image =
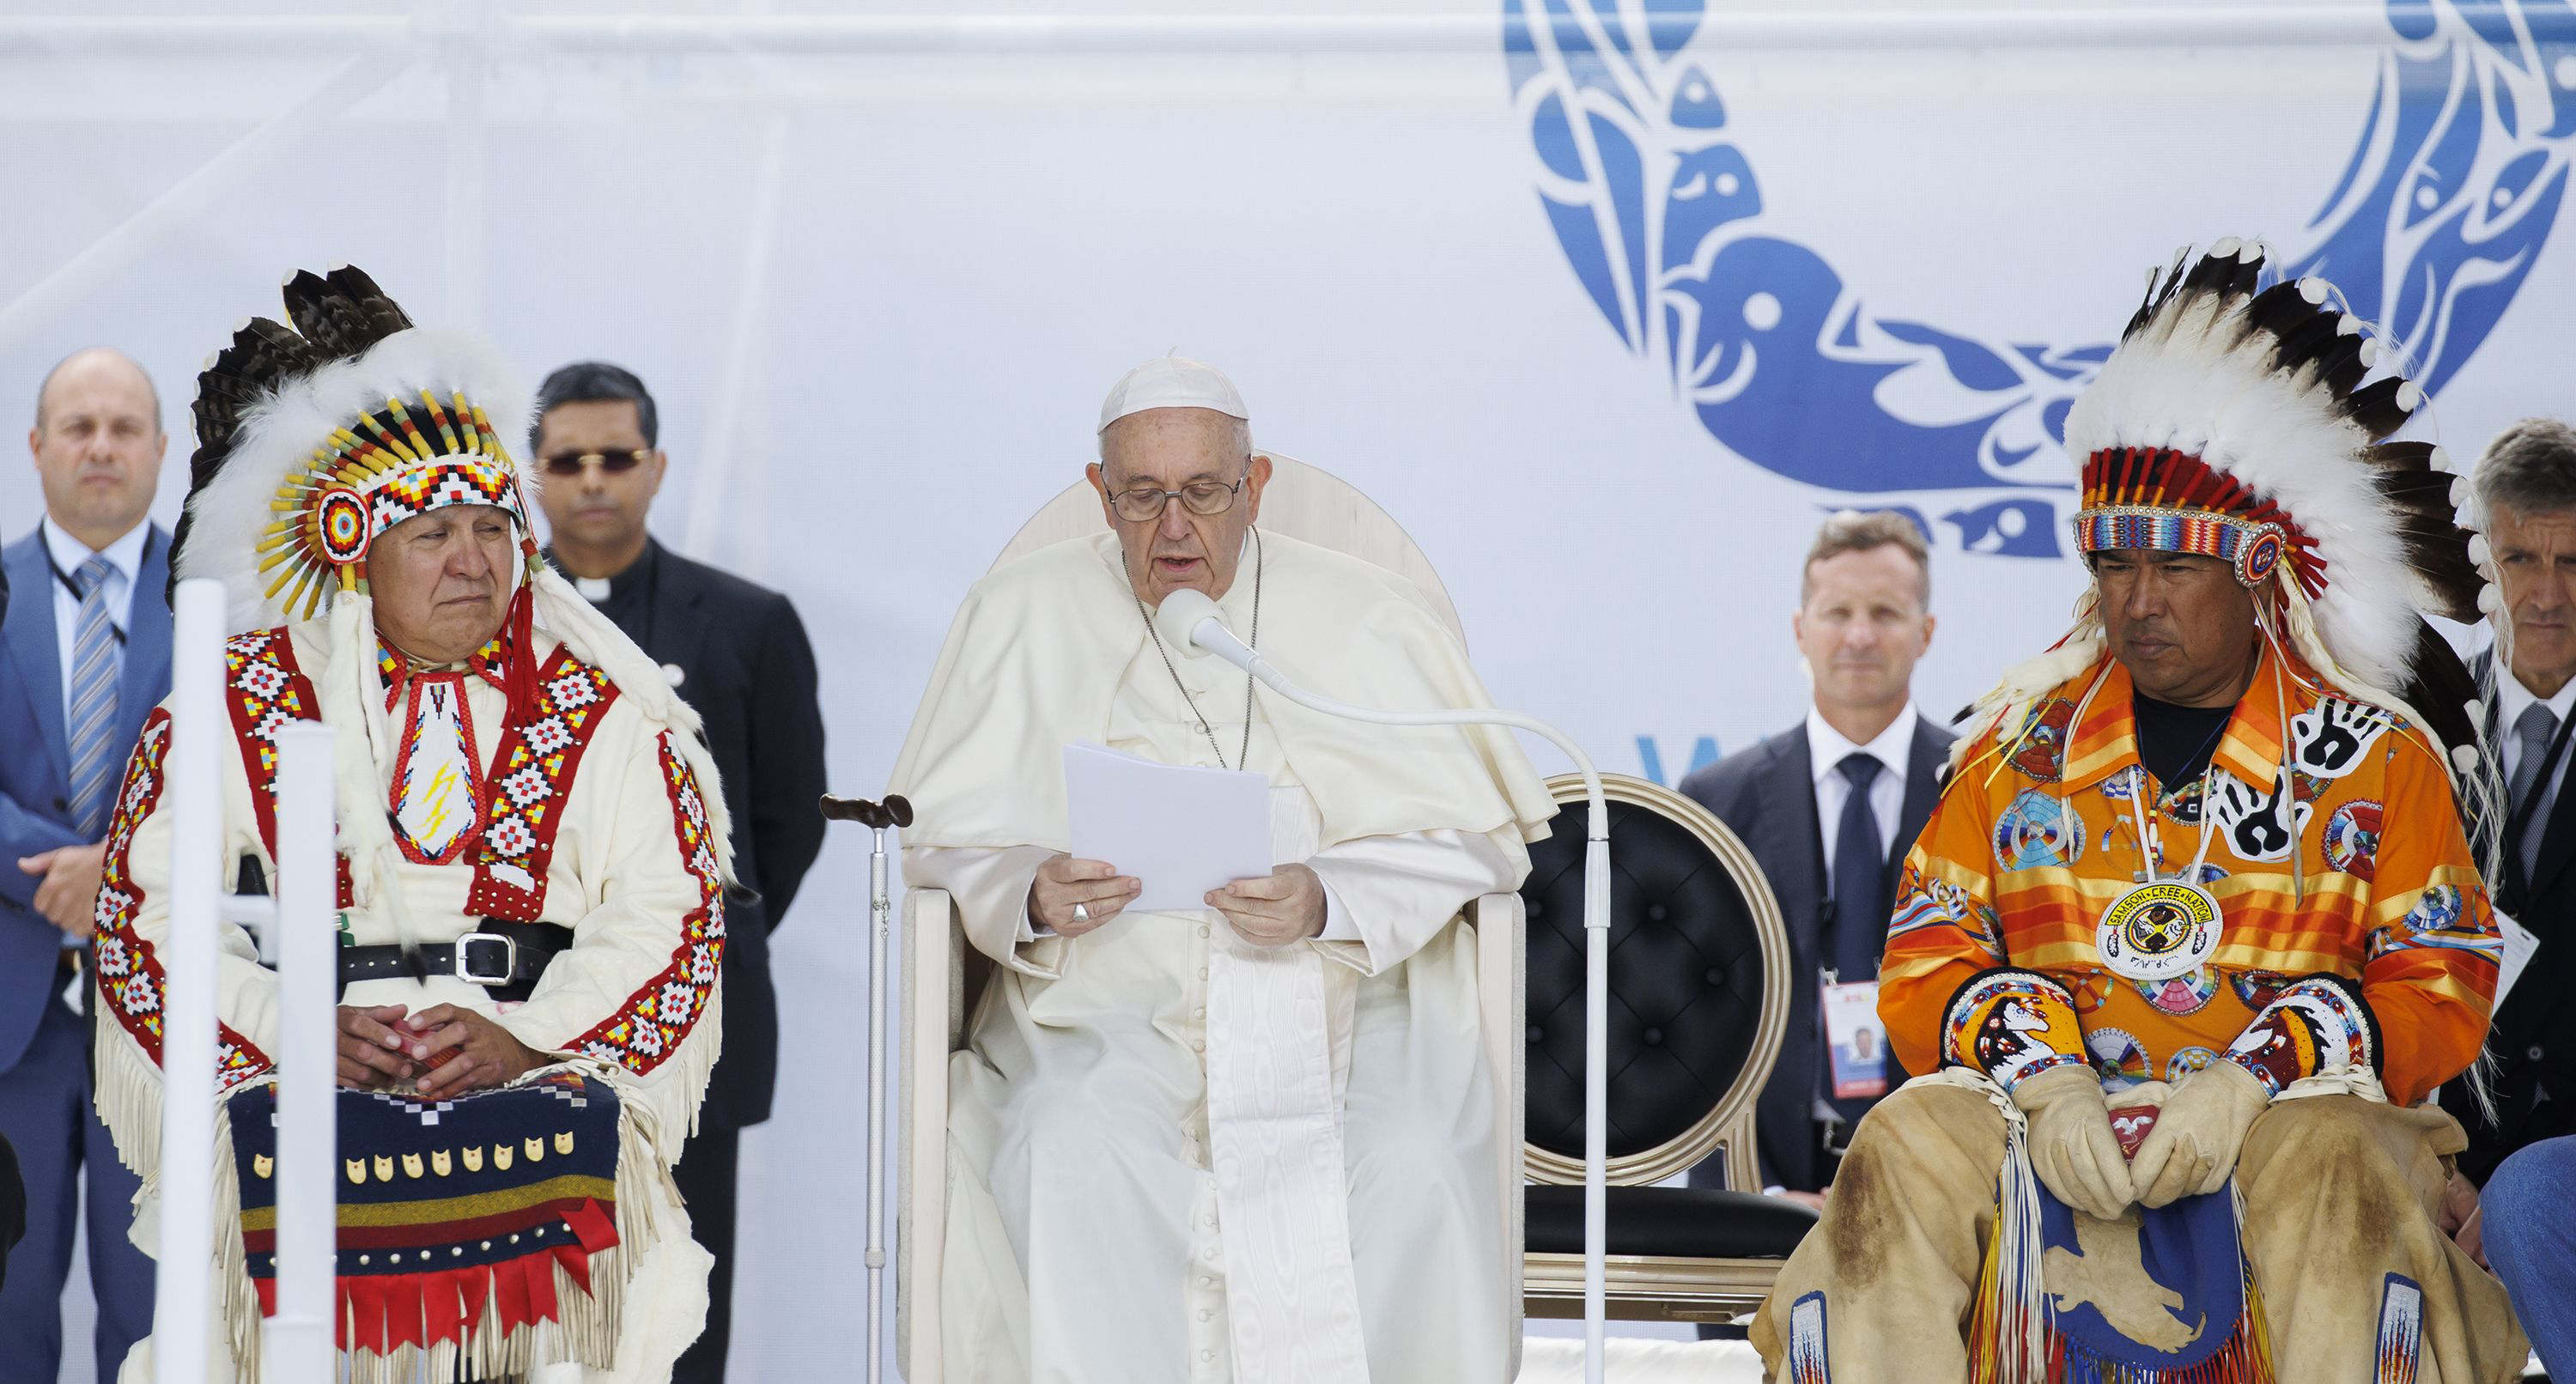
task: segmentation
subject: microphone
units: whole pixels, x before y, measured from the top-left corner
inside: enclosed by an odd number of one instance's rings
[[[1361,707],[1320,696],[1290,681],[1227,628],[1218,603],[1203,592],[1185,587],[1166,596],[1152,617],[1152,627],[1167,646],[1212,654],[1244,670],[1290,702],[1324,714],[1365,723],[1392,726],[1501,725],[1547,738],[1571,759],[1584,781],[1589,812],[1585,859],[1584,906],[1586,1026],[1585,1087],[1584,1316],[1587,1384],[1599,1384],[1604,1376],[1604,1332],[1606,1280],[1607,980],[1611,861],[1606,800],[1599,775],[1580,747],[1555,727],[1528,715],[1489,709],[1393,711]]]
[[[1167,645],[1214,655],[1259,677],[1269,666],[1225,625],[1222,610],[1212,598],[1193,588],[1182,588],[1166,596],[1152,619],[1155,628]]]

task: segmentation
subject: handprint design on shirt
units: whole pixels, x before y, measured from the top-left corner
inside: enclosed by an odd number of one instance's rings
[[[2393,718],[2384,710],[2362,703],[2328,696],[2291,718],[2292,740],[2291,768],[2322,778],[2338,778],[2351,773],[2362,761],[2364,754],[2393,724]]]
[[[2314,811],[2313,804],[2290,797],[2285,811],[2283,794],[2278,790],[2268,793],[2248,785],[2222,770],[2217,774],[2207,802],[2212,827],[2222,834],[2237,857],[2249,861],[2269,861],[2286,859],[2306,827]]]

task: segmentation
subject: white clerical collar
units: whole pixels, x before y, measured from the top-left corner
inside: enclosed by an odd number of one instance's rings
[[[2524,710],[2542,699],[2523,685],[2518,676],[2508,671],[2497,682],[2498,719],[2496,723],[2499,735],[2511,736]],[[2576,707],[2576,678],[2572,678],[2545,702],[2559,724],[2564,724]]]
[[[1895,719],[1868,744],[1856,744],[1834,728],[1811,702],[1807,718],[1812,777],[1819,783],[1852,753],[1868,753],[1880,762],[1883,774],[1902,784],[1909,768],[1911,744],[1918,716],[1915,704],[1909,699]]]
[[[129,588],[137,581],[144,547],[148,539],[150,524],[141,520],[106,548],[95,552],[60,528],[49,515],[40,524],[47,550],[55,567],[67,576],[76,574],[92,555],[104,557],[117,572],[126,578]]]

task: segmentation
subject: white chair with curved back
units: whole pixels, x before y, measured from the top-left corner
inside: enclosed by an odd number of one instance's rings
[[[968,945],[949,894],[933,888],[909,888],[904,901],[901,1015],[901,1129],[898,1161],[897,1354],[907,1384],[939,1384],[943,1376],[939,1263],[944,1252],[949,1055],[963,1045],[966,1025],[993,965]],[[1522,917],[1520,896],[1494,893],[1475,901],[1466,917],[1476,931],[1484,1045],[1495,1080],[1505,1257],[1494,1269],[1518,1294],[1521,1260]],[[1390,516],[1349,484],[1309,464],[1266,450],[1275,470],[1261,500],[1260,527],[1372,562],[1414,582],[1450,631],[1465,643],[1453,605],[1423,552]],[[1004,548],[995,566],[1057,541],[1099,532],[1106,522],[1097,489],[1078,481],[1043,507]],[[1516,1315],[1508,1324],[1510,1357],[1517,1369],[1520,1323]]]

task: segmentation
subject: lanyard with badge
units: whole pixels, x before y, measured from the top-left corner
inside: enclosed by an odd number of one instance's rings
[[[76,603],[86,599],[72,574],[65,572],[48,550],[46,555],[48,568],[54,578]],[[130,641],[127,629],[117,624],[111,619],[109,623],[110,636],[117,645],[125,645]],[[151,549],[150,538],[148,534],[142,550],[144,560],[148,560]]]
[[[1829,965],[1819,968],[1822,981],[1820,1010],[1826,1038],[1831,1096],[1839,1100],[1882,1096],[1888,1089],[1885,1031],[1878,1010],[1878,984],[1876,980],[1841,982],[1837,968]],[[1835,926],[1857,923],[1863,910],[1852,909],[1848,918],[1840,900],[1827,900],[1828,920]]]
[[[1886,1048],[1883,1022],[1878,1013],[1878,985],[1877,981],[1840,982],[1833,968],[1823,970],[1822,1009],[1830,1062],[1831,1093],[1837,1100],[1881,1096],[1887,1091]]]

